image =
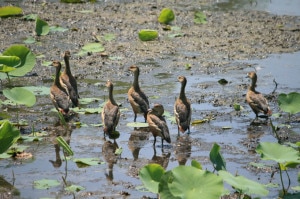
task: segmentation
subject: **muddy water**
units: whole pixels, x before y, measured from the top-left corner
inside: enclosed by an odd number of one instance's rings
[[[39,58],[37,66],[34,70],[39,76],[16,79],[12,82],[15,86],[24,84],[49,87],[53,81],[50,76],[53,72],[50,68],[41,66],[41,62],[60,58],[60,52],[67,48],[74,52],[79,51],[80,45],[92,40],[91,32],[95,30],[98,34],[116,32],[118,42],[105,43],[108,52],[123,59],[115,61],[101,58],[98,54],[84,57],[73,56],[71,62],[74,66],[73,72],[77,75],[81,98],[93,97],[98,100],[81,106],[85,108],[97,108],[105,101],[107,94],[104,84],[106,79],[112,79],[115,84],[115,98],[123,110],[118,128],[121,135],[116,141],[117,146],[124,148],[121,156],[116,158],[110,153],[108,141],[103,138],[102,128],[92,126],[100,123],[100,114],[79,114],[70,123],[71,131],[66,134],[62,127],[56,125],[58,118],[47,95],[37,95],[37,105],[30,109],[21,106],[19,116],[28,120],[29,126],[24,128],[24,133],[29,133],[33,123],[38,131],[44,131],[48,134],[42,142],[23,142],[30,147],[25,151],[32,153],[34,158],[29,160],[9,159],[0,160],[0,174],[6,182],[1,182],[3,187],[12,190],[13,198],[72,198],[73,196],[65,191],[62,179],[63,175],[68,183],[82,186],[86,189],[75,194],[77,198],[122,198],[129,194],[128,198],[155,197],[157,195],[142,191],[137,187],[142,184],[138,178],[138,172],[141,167],[151,162],[158,162],[167,169],[171,169],[181,164],[190,165],[191,160],[195,159],[201,163],[204,169],[213,170],[209,158],[209,152],[214,143],[219,144],[227,164],[227,168],[232,174],[237,173],[264,184],[271,183],[281,184],[277,172],[272,180],[270,171],[249,166],[251,162],[260,162],[260,157],[253,151],[260,141],[277,142],[271,131],[270,126],[266,123],[250,125],[254,116],[244,99],[249,80],[245,78],[247,72],[257,69],[259,81],[257,89],[265,94],[269,94],[274,90],[273,78],[278,84],[274,99],[270,97],[270,104],[275,114],[279,111],[275,96],[282,92],[300,91],[299,83],[299,52],[287,54],[274,54],[281,52],[293,52],[299,49],[296,23],[299,19],[286,16],[276,18],[263,12],[249,11],[245,13],[231,8],[232,14],[225,12],[208,12],[212,21],[204,30],[191,25],[187,17],[196,5],[186,6],[187,2],[173,6],[179,11],[176,25],[184,27],[182,31],[188,36],[174,40],[167,37],[167,33],[161,33],[159,46],[155,42],[143,43],[136,40],[135,30],[148,26],[158,28],[154,19],[146,20],[145,16],[155,16],[157,2],[146,3],[142,9],[147,15],[140,11],[140,4],[133,2],[119,5],[102,3],[94,5],[86,4],[78,6],[80,10],[96,9],[101,11],[101,16],[94,14],[96,21],[91,21],[86,15],[80,16],[76,11],[78,7],[64,4],[49,4],[47,8],[54,13],[43,16],[52,24],[78,28],[78,32],[51,34],[47,37],[40,38],[41,42],[30,46],[35,53],[45,55],[45,58]],[[133,114],[127,99],[126,93],[132,82],[133,77],[126,68],[132,64],[136,64],[141,67],[140,85],[149,97],[150,104],[162,103],[166,111],[173,115],[173,104],[181,86],[176,81],[177,75],[185,75],[188,80],[186,92],[192,102],[193,112],[192,120],[211,118],[210,122],[192,126],[190,136],[183,135],[177,140],[177,128],[171,120],[167,120],[171,135],[172,144],[161,147],[159,139],[154,149],[152,135],[144,128],[135,129],[126,125],[133,120]],[[54,141],[55,135],[63,135],[70,140],[70,144],[75,153],[74,158],[92,157],[99,158],[106,163],[88,167],[82,167],[69,160],[67,166],[61,150]],[[19,41],[32,30],[32,24],[15,20],[15,24],[26,23],[22,35],[15,34],[15,38],[1,36],[3,48]],[[291,129],[282,128],[280,132],[285,139],[292,142],[299,141],[300,123],[294,122]],[[61,185],[47,190],[34,189],[33,182],[44,178],[60,180]],[[250,26],[255,31],[263,27],[272,35],[265,36],[260,32],[263,42],[255,42],[258,38],[243,31]],[[273,12],[273,1],[260,1],[257,7],[250,4],[251,10],[260,10]],[[23,4],[26,14],[34,12],[41,14],[45,8],[38,4],[27,3]],[[272,28],[278,23],[287,23],[293,28],[291,32],[282,30],[278,32]],[[244,22],[235,27],[232,23],[235,15],[254,24],[254,28]],[[280,186],[276,188],[270,188],[269,198],[277,198]],[[283,114],[282,118],[272,118],[275,124],[286,123],[287,115]],[[235,103],[241,104],[244,108],[241,112],[235,112],[231,106]],[[223,78],[230,82],[224,86],[218,84],[218,80]],[[8,106],[8,112],[14,116],[16,109]],[[290,176],[297,176],[298,170],[290,170]],[[70,10],[71,20],[64,13],[64,9]],[[83,127],[77,127],[72,123],[79,120]],[[292,177],[292,186],[298,185],[297,179]],[[118,19],[110,18],[112,10]],[[191,70],[185,70],[185,64],[191,65]],[[4,80],[0,87],[5,88],[7,84]],[[224,20],[219,25],[221,30],[217,28],[220,19]],[[5,33],[11,31],[10,27],[5,29]],[[231,34],[222,31],[227,28]],[[144,121],[139,115],[138,122]],[[131,16],[136,13],[140,18]],[[8,23],[1,19],[4,26]],[[281,12],[276,14],[294,14]],[[275,165],[271,161],[267,165]],[[244,36],[239,36],[239,30]],[[274,46],[272,39],[277,42]],[[18,120],[13,116],[12,121]],[[233,40],[235,45],[230,45]]]

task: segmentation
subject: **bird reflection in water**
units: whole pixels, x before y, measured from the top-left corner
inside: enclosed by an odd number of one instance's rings
[[[135,131],[131,132],[130,138],[129,136],[128,146],[132,153],[134,160],[134,161],[138,159],[139,154],[140,150],[148,141],[151,134],[149,131],[148,127],[143,127],[139,128],[134,128],[134,130]]]
[[[107,180],[111,182],[112,180],[113,182],[113,167],[117,162],[117,160],[119,156],[115,153],[118,148],[119,148],[117,143],[115,139],[114,140],[112,143],[110,140],[104,142],[103,146],[102,147],[102,155],[107,163],[108,166],[107,171],[105,174]]]
[[[191,154],[191,141],[192,143],[190,136],[186,135],[188,136],[184,136],[178,137],[177,138],[175,145],[175,156],[180,166],[181,165],[185,165]]]
[[[161,165],[165,170],[168,166],[168,165],[171,154],[170,152],[166,153],[165,154],[163,149],[162,147],[162,152],[161,156],[157,156],[156,149],[156,147],[153,147],[154,153],[153,157],[152,158],[149,162],[150,163],[155,163]]]

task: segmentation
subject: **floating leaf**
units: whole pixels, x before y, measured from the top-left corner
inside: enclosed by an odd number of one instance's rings
[[[217,171],[222,170],[226,170],[226,163],[223,157],[220,152],[220,146],[217,144],[215,142],[210,152],[210,160],[213,164],[214,167]]]
[[[219,199],[223,192],[224,191],[222,179],[216,175],[208,171],[200,170],[197,168],[189,166],[178,166],[170,171],[166,172],[161,178],[159,185],[159,194],[161,199],[168,198],[199,198]]]
[[[23,41],[25,44],[32,44],[36,42],[35,38],[31,36],[30,36]]]
[[[12,67],[18,67],[16,66],[20,65],[21,61],[19,57],[15,56],[0,56],[0,66],[1,64]]]
[[[241,108],[240,104],[235,103],[234,105],[233,103],[234,110],[236,111],[240,111],[241,109]]]
[[[223,170],[218,172],[219,176],[223,178],[223,180],[233,187],[236,190],[240,193],[251,195],[253,194],[258,195],[264,196],[268,195],[269,191],[265,188],[265,186],[259,183],[246,178],[242,176],[234,176],[228,172]]]
[[[85,188],[81,186],[77,185],[69,185],[71,186],[67,186],[65,189],[66,191],[73,192],[78,192],[84,190],[85,190]]]
[[[9,121],[5,121],[5,122],[1,124],[0,129],[0,154],[5,152],[10,147],[19,139],[20,135],[20,131],[12,125]]]
[[[35,21],[38,15],[36,14],[29,14],[22,17],[24,20],[30,20]]]
[[[278,97],[278,102],[280,109],[291,114],[295,114],[300,112],[300,105],[299,107],[300,101],[300,93],[294,92],[292,92],[288,94],[281,93]]]
[[[175,19],[175,16],[173,10],[169,8],[163,8],[160,13],[159,18],[158,16],[158,21],[163,24],[168,24]]]
[[[81,50],[78,54],[79,56],[86,55],[89,53],[92,53],[103,52],[105,49],[102,44],[98,43],[88,43],[84,45]]]
[[[199,11],[195,13],[194,18],[194,23],[199,24],[206,24],[207,22],[206,16],[203,12]]]
[[[126,126],[133,127],[139,127],[137,128],[142,127],[148,127],[149,126],[148,123],[136,122],[131,122],[126,124],[128,125]]]
[[[10,6],[3,6],[5,7],[0,7],[0,17],[6,17],[11,16],[18,15],[22,14],[22,9],[20,7]]]
[[[208,119],[197,119],[199,120],[195,120],[190,123],[193,125],[195,125],[205,123],[209,121]]]
[[[93,166],[101,164],[103,164],[99,158],[80,158],[72,160],[77,163],[82,164],[89,166]]]
[[[48,189],[52,187],[59,186],[60,184],[61,183],[57,180],[43,179],[42,180],[38,180],[34,181],[34,187],[37,189]]]
[[[36,61],[35,56],[28,48],[23,45],[15,45],[11,46],[7,49],[4,51],[2,55],[9,56],[16,56],[20,58],[21,62],[16,68],[16,70],[9,72],[9,75],[14,76],[23,76],[27,73],[30,72],[35,65]]]
[[[150,41],[156,39],[158,36],[158,32],[155,30],[145,29],[143,29],[139,31],[138,36],[141,41]]]
[[[28,90],[32,92],[36,95],[49,95],[50,91],[50,88],[45,86],[28,86],[24,87],[21,87]]]
[[[111,41],[115,39],[115,35],[113,34],[105,34],[103,37],[104,40],[107,41]]]
[[[36,102],[36,98],[34,94],[30,91],[21,87],[14,87],[16,88],[8,89],[4,89],[3,92],[4,96],[9,99],[18,104],[23,104],[29,107],[33,106]]]
[[[67,155],[73,156],[74,154],[72,150],[69,145],[62,136],[58,136],[56,139],[61,147],[69,154]]]
[[[145,187],[150,191],[154,193],[158,193],[158,189],[160,181],[162,176],[165,172],[164,168],[160,165],[158,164],[149,164],[140,169],[139,174],[139,176]]]
[[[47,35],[48,34],[50,29],[49,30],[49,26],[47,22],[43,20],[38,17],[36,18],[35,31],[38,36],[45,35]]]
[[[285,167],[293,167],[298,164],[300,164],[300,156],[299,151],[296,150],[291,147],[286,146],[276,143],[266,142],[262,142],[257,146],[256,151],[257,153],[261,154],[261,158],[264,160],[272,160],[277,162],[281,164]]]
[[[172,33],[174,34],[169,34],[168,36],[169,38],[182,37],[184,36],[184,33]]]
[[[67,3],[83,3],[83,0],[60,0],[60,2]]]
[[[68,30],[69,29],[58,26],[50,26],[49,29],[49,31],[54,32],[64,32]]]
[[[225,79],[221,79],[217,81],[219,82],[218,83],[222,85],[225,85],[229,82]]]

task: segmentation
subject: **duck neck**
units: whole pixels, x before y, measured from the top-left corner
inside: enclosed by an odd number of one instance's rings
[[[180,93],[180,97],[179,95],[180,99],[185,100],[186,98],[185,94],[185,90],[186,82],[182,82]]]
[[[255,90],[257,79],[256,77],[253,77],[249,88],[250,90],[255,91]]]
[[[109,89],[109,100],[110,100],[112,104],[117,105],[114,99],[113,94],[113,86],[110,86]]]
[[[139,83],[138,78],[139,80],[139,71],[135,71],[134,73],[134,77],[133,86],[135,90],[140,90]]]
[[[68,56],[64,56],[65,66],[65,70],[67,74],[71,74],[71,72],[69,62],[69,57]]]
[[[54,84],[59,87],[61,86],[59,78],[60,75],[61,65],[60,65],[56,67],[56,72]]]

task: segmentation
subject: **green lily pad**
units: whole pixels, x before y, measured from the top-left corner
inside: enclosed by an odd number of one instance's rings
[[[34,188],[39,189],[48,189],[52,187],[59,186],[60,184],[61,183],[57,180],[45,179],[41,179],[43,180],[38,180],[34,181]]]
[[[98,158],[79,158],[72,160],[77,163],[82,164],[89,166],[93,166],[101,164],[104,164],[104,162],[103,162]]]
[[[220,152],[220,146],[217,144],[215,142],[211,150],[209,156],[210,154],[210,160],[213,164],[214,168],[218,171],[222,170],[226,170],[226,164],[225,160]]]
[[[45,86],[28,86],[24,87],[21,87],[30,91],[36,95],[49,95],[50,91],[50,88]]]
[[[145,187],[150,191],[154,193],[158,193],[158,189],[160,181],[162,176],[165,172],[164,168],[161,165],[157,164],[149,164],[145,166],[139,171],[139,176]]]
[[[85,188],[81,186],[77,185],[69,185],[71,186],[67,186],[65,189],[66,191],[73,192],[78,192],[84,190],[85,190]]]
[[[5,122],[1,124],[0,129],[0,154],[5,152],[9,148],[19,139],[20,135],[20,131],[12,125],[9,121],[5,121]]]
[[[286,146],[276,143],[266,142],[262,142],[256,147],[256,152],[262,156],[260,157],[264,160],[272,160],[277,162],[278,163],[283,164],[280,166],[287,167],[293,167],[298,164],[300,164],[300,155],[299,151],[296,150],[291,147]]]
[[[8,89],[4,89],[3,92],[4,96],[9,99],[18,104],[23,104],[29,107],[33,106],[36,102],[36,98],[34,94],[30,91],[21,87],[14,87],[16,88]]]
[[[251,195],[253,194],[257,195],[264,196],[268,195],[269,191],[265,188],[265,186],[259,183],[246,178],[242,176],[234,176],[228,172],[223,170],[218,172],[219,176],[223,178],[223,180],[233,187],[240,193]]]
[[[218,176],[208,171],[202,170],[198,170],[200,169],[190,166],[179,166],[169,171],[165,172],[165,173],[161,178],[159,185],[159,193],[161,198],[202,198],[219,199],[223,192],[224,191],[222,179]]]
[[[32,70],[36,63],[35,55],[26,47],[23,45],[15,45],[11,46],[4,51],[2,55],[9,56],[16,56],[20,58],[21,62],[22,63],[16,66],[16,70],[9,72],[9,75],[12,76],[23,76]]]
[[[138,34],[139,39],[142,41],[150,41],[156,39],[158,36],[158,32],[156,30],[144,29],[142,30],[140,30]]]
[[[174,20],[175,18],[175,16],[173,10],[169,8],[163,8],[160,13],[159,18],[158,16],[158,21],[163,24],[168,24]]]
[[[92,53],[103,52],[105,49],[102,44],[98,43],[88,43],[84,45],[81,50],[78,54],[80,56],[87,55],[88,53]]]
[[[47,22],[43,20],[38,17],[36,18],[35,31],[38,36],[45,35],[47,35],[48,34],[50,30],[49,26]]]
[[[281,109],[282,110],[291,114],[295,114],[300,112],[300,105],[299,107],[300,101],[300,93],[294,92],[292,92],[288,94],[281,93],[278,97],[278,104]]]
[[[11,16],[18,15],[22,14],[22,9],[20,7],[10,6],[3,6],[5,7],[0,7],[0,17],[7,17]]]
[[[69,29],[58,26],[50,26],[49,29],[49,31],[54,32],[64,32],[68,30]]]
[[[32,44],[36,42],[35,38],[31,36],[30,36],[23,41],[25,44]]]
[[[104,40],[107,41],[111,41],[115,39],[115,35],[113,34],[105,34],[103,37]]]
[[[3,65],[1,64],[12,67],[18,67],[16,66],[20,65],[21,61],[19,57],[15,56],[0,56],[0,65]]]

